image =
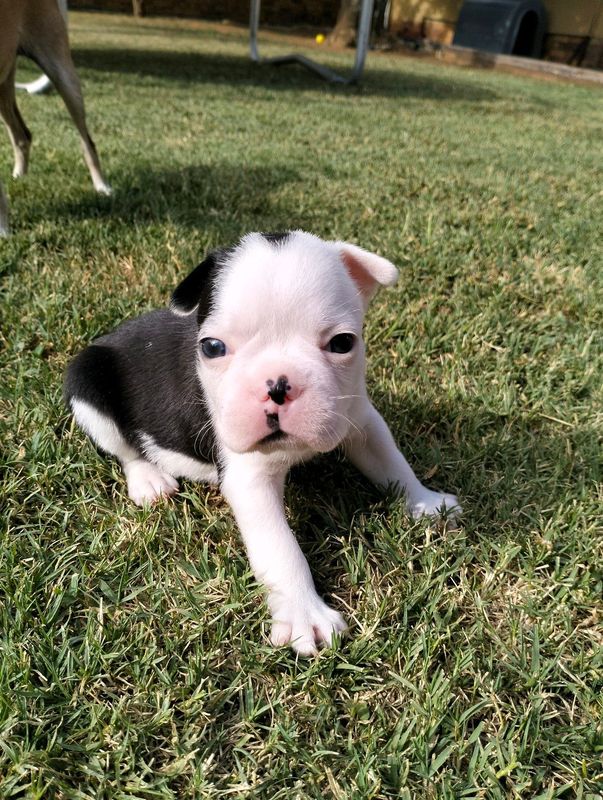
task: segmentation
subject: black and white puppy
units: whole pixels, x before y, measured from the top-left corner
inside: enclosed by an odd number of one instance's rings
[[[101,449],[119,458],[125,472],[129,495],[138,505],[178,491],[177,477],[218,483],[237,520],[255,576],[267,588],[274,644],[290,643],[298,653],[308,654],[346,628],[343,618],[317,595],[309,567],[286,520],[283,499],[285,477],[291,466],[341,445],[349,458],[374,484],[397,487],[413,516],[433,515],[442,509],[461,511],[455,496],[431,491],[422,485],[395,444],[388,427],[367,397],[362,322],[369,300],[380,285],[392,285],[398,272],[390,261],[345,242],[326,242],[308,233],[297,231],[283,234],[249,234],[231,249],[212,252],[176,289],[169,309],[150,312],[98,339],[72,361],[65,380],[65,396],[77,422]]]

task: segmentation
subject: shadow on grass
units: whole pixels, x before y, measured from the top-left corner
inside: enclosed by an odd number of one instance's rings
[[[241,230],[241,220],[264,220],[268,217],[282,219],[285,226],[290,224],[290,209],[279,211],[276,196],[279,188],[298,179],[298,174],[291,166],[276,164],[269,166],[239,166],[224,164],[190,165],[169,169],[156,168],[153,164],[137,164],[135,168],[113,175],[113,195],[109,198],[100,197],[91,191],[64,198],[50,198],[36,207],[36,215],[42,219],[96,220],[121,224],[144,226],[168,220],[174,224],[197,229],[216,229],[221,235],[239,237]]]
[[[221,55],[159,50],[125,50],[120,48],[76,49],[72,52],[78,68],[95,70],[107,74],[124,74],[151,78],[182,85],[199,84],[255,86],[282,91],[302,90],[338,95],[365,95],[406,98],[411,97],[441,101],[485,102],[498,99],[498,93],[477,84],[471,78],[466,79],[462,72],[454,73],[454,81],[446,70],[441,76],[413,74],[404,70],[402,61],[400,71],[388,71],[368,66],[360,85],[350,86],[326,83],[300,66],[278,66],[266,64],[256,64],[244,56]],[[339,70],[346,71],[340,65]]]

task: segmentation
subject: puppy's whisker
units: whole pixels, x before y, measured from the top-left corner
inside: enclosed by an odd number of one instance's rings
[[[201,427],[196,434],[193,443],[193,450],[197,453],[197,446],[200,440],[208,431],[212,430],[213,425],[211,419],[208,419]],[[213,461],[213,458],[215,447],[215,441],[213,441],[210,451],[210,456]]]
[[[367,435],[366,431],[358,426],[354,421],[345,415],[334,411],[331,411],[332,414],[341,418],[345,420],[361,437],[363,441],[366,441]]]

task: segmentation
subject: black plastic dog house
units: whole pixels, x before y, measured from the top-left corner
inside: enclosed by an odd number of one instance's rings
[[[546,13],[541,0],[466,0],[461,9],[456,28],[453,44],[464,47],[500,54],[511,54],[536,58],[541,55],[543,42],[546,31]]]

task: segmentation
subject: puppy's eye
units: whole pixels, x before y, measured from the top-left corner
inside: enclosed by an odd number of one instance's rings
[[[344,354],[350,352],[354,345],[356,337],[351,333],[341,333],[334,336],[329,342],[326,349],[333,353]]]
[[[200,341],[202,351],[205,356],[210,359],[222,357],[226,355],[226,346],[223,341],[213,338],[205,338]]]

